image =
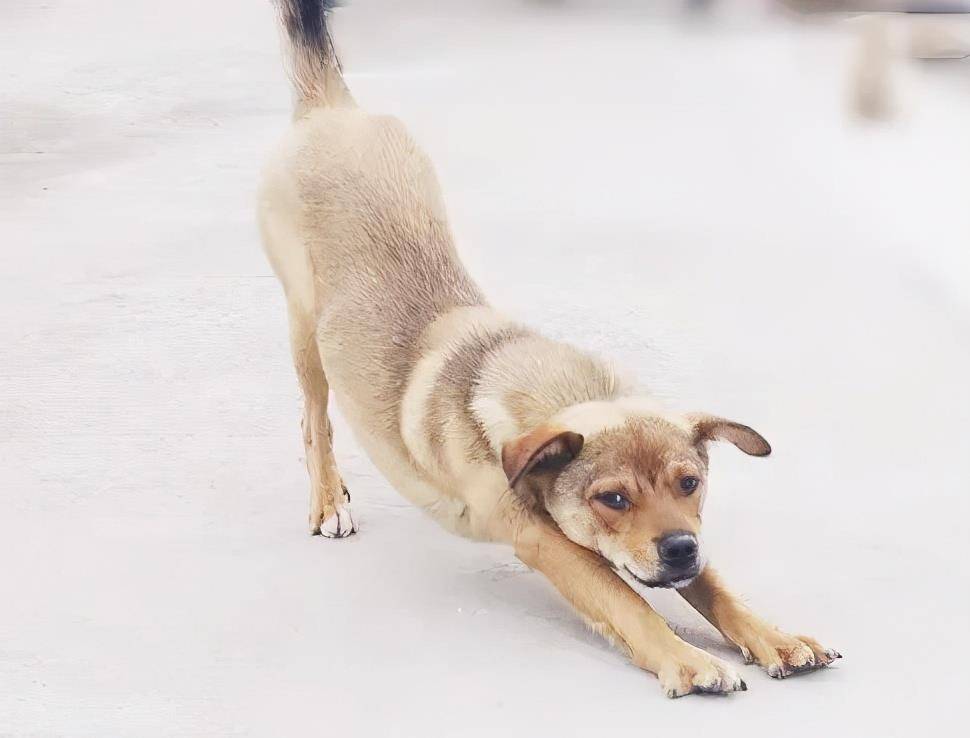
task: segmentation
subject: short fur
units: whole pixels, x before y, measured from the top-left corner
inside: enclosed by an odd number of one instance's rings
[[[768,454],[768,443],[749,427],[707,415],[678,416],[618,378],[610,364],[567,344],[550,340],[493,310],[458,258],[431,162],[397,119],[361,112],[345,86],[326,24],[329,3],[287,0],[280,5],[297,99],[293,124],[266,167],[259,199],[259,217],[266,251],[286,293],[294,361],[305,400],[303,427],[310,482],[310,531],[339,539],[356,531],[348,496],[332,453],[328,402],[331,389],[362,446],[393,485],[447,528],[468,537],[510,543],[523,561],[545,574],[593,627],[627,649],[635,663],[659,675],[667,695],[745,688],[733,667],[681,641],[622,577],[657,586],[675,586],[743,652],[780,676],[829,663],[835,655],[811,640],[784,635],[761,621],[724,589],[700,555],[678,570],[658,555],[658,540],[672,531],[699,537],[701,504],[706,493],[707,441],[728,440],[751,455]],[[618,494],[631,505],[627,510],[611,509],[603,497]],[[699,485],[689,495],[681,488],[687,475]]]

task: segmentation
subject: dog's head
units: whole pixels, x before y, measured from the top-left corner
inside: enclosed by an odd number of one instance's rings
[[[570,428],[568,418],[543,425],[503,446],[502,461],[510,486],[520,498],[549,514],[569,539],[605,557],[616,569],[651,587],[684,587],[703,569],[704,561],[700,545],[701,513],[707,489],[708,459],[706,444],[716,440],[730,442],[749,455],[762,456],[771,453],[769,443],[752,428],[710,415],[665,416],[638,413],[584,434]]]

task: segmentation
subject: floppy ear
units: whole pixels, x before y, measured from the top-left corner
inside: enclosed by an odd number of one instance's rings
[[[501,456],[503,469],[508,479],[510,488],[515,486],[525,475],[537,468],[560,468],[573,459],[583,447],[584,439],[582,435],[552,425],[543,425],[503,445]]]
[[[695,442],[714,441],[728,441],[747,454],[755,456],[768,456],[771,452],[770,444],[757,432],[748,426],[718,417],[704,414],[689,414],[687,418],[693,427]]]

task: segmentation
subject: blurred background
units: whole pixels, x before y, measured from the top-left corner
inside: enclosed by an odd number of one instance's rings
[[[338,417],[335,444],[362,531],[347,542],[312,539],[305,532],[307,484],[299,432],[300,396],[290,362],[283,297],[257,242],[254,201],[261,162],[290,121],[273,7],[258,1],[29,0],[0,4],[0,587],[0,735],[276,735],[315,731],[348,735],[481,735],[671,728],[812,736],[825,729],[859,735],[953,734],[968,685],[967,459],[970,443],[970,3],[854,3],[751,0],[637,3],[628,0],[354,1],[335,12],[334,32],[352,92],[364,108],[399,115],[436,163],[461,254],[495,303],[546,332],[613,357],[678,408],[710,410],[752,425],[768,437],[776,452],[762,463],[721,448],[714,453],[705,534],[714,561],[757,610],[786,629],[815,636],[847,656],[836,668],[777,684],[747,666],[748,693],[725,699],[664,700],[656,683],[587,631],[553,591],[503,549],[453,539],[404,503],[371,467]],[[669,592],[650,597],[687,639],[737,661],[715,634]]]

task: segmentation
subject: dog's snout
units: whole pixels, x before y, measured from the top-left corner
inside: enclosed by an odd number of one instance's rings
[[[696,561],[698,550],[697,538],[691,533],[681,531],[667,534],[658,542],[657,546],[660,559],[667,565],[682,568],[692,566]]]

